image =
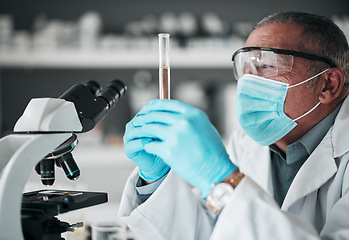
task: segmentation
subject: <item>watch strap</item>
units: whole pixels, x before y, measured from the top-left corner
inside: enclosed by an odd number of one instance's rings
[[[217,184],[212,188],[210,193],[207,198],[206,203],[209,208],[216,214],[219,214],[220,212],[226,204],[227,202],[227,196],[233,192],[234,190],[245,176],[244,174],[239,171],[239,169],[237,169],[227,177],[221,182]],[[220,187],[220,189],[224,188],[224,184],[225,185],[230,189],[226,189],[226,192],[222,194],[222,192],[217,195],[216,192],[218,187]]]
[[[224,183],[226,183],[233,187],[234,190],[245,176],[244,174],[239,171],[239,169],[237,169],[222,181]]]

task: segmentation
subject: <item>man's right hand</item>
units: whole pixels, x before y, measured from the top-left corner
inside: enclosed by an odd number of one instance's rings
[[[166,164],[158,157],[154,155],[147,153],[144,149],[144,144],[145,144],[154,140],[151,138],[140,138],[139,133],[140,129],[138,127],[134,127],[133,122],[133,118],[126,126],[125,134],[123,138],[124,144],[124,149],[126,156],[136,164],[140,168],[139,175],[140,177],[147,182],[152,182],[156,181],[165,175],[171,168]]]

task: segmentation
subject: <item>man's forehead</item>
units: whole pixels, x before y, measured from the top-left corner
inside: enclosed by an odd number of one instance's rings
[[[303,27],[297,24],[289,23],[273,23],[271,24],[267,24],[260,27],[251,32],[251,33],[247,40],[246,39],[245,47],[253,46],[264,47],[279,48],[281,49],[296,50],[299,43],[300,36],[303,30]]]

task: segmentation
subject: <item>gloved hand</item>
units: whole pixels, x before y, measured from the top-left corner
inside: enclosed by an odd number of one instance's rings
[[[147,105],[143,107],[137,116],[133,119],[133,124],[138,131],[136,137],[142,139],[154,139],[143,143],[144,150],[149,154],[155,155],[159,157],[176,172],[179,176],[200,189],[203,199],[210,192],[212,185],[220,182],[225,179],[228,175],[237,169],[229,158],[219,134],[209,120],[206,114],[200,110],[192,106],[176,100],[153,100]]]
[[[134,118],[126,125],[125,133],[123,138],[124,144],[124,149],[126,156],[134,162],[139,168],[139,176],[144,180],[153,182],[159,179],[165,175],[169,171],[170,167],[163,162],[160,158],[152,154],[147,153],[144,149],[144,145],[154,140],[152,138],[144,137],[140,137],[139,131],[139,127],[135,127],[133,124]]]

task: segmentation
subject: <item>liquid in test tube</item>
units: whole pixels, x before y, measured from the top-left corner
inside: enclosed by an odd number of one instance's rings
[[[170,34],[166,33],[160,33],[159,35],[158,33],[159,41],[159,98],[162,99],[170,99],[170,72],[169,51],[169,40]]]

